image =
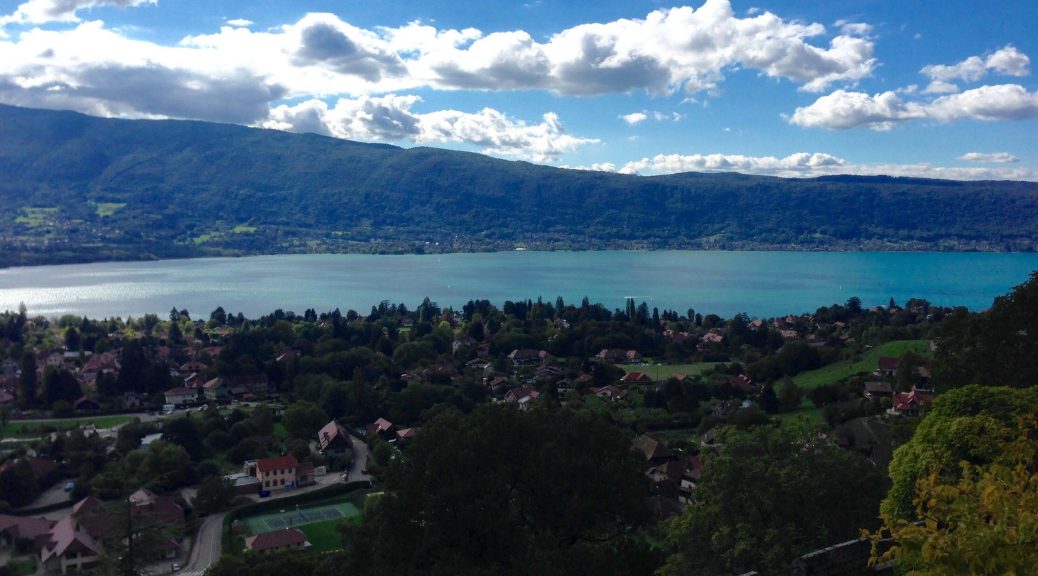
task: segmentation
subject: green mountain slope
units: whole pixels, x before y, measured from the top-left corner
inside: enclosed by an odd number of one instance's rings
[[[427,148],[410,149],[203,122],[100,119],[77,114],[0,106],[0,265],[231,254],[328,251],[377,252],[511,249],[518,244],[533,248],[679,248],[932,249],[1032,250],[1038,237],[1038,184],[1015,182],[959,182],[877,177],[787,179],[729,174],[686,174],[646,177],[568,170],[496,159],[477,154]]]

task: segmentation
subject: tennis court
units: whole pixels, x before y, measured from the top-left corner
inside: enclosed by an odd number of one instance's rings
[[[307,508],[292,508],[281,511],[246,518],[242,520],[248,532],[253,535],[270,532],[287,528],[339,519],[343,519],[360,515],[360,511],[354,504],[347,502],[331,504]]]

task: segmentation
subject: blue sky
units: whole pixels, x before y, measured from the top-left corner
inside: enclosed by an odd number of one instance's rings
[[[327,135],[363,141],[446,147],[559,166],[649,174],[689,171],[729,171],[786,176],[811,176],[839,173],[886,174],[964,179],[1038,179],[1038,91],[1030,58],[1038,53],[1038,3],[1028,0],[981,3],[961,1],[797,0],[777,1],[703,0],[685,5],[648,1],[354,1],[247,2],[184,0],[0,0],[0,103],[74,110],[96,115],[131,118],[189,118]]]

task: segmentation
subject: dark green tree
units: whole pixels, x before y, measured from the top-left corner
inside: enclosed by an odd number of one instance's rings
[[[27,406],[31,406],[37,403],[37,365],[35,355],[30,351],[25,351],[20,362],[20,372],[19,381],[22,403]]]
[[[491,574],[650,574],[656,564],[649,560],[638,530],[647,520],[645,478],[627,437],[605,422],[588,415],[540,410],[524,414],[510,407],[482,405],[467,417],[453,411],[443,413],[428,423],[403,457],[392,460],[385,481],[386,492],[349,539],[349,574],[391,573],[404,575]]]
[[[282,422],[285,428],[292,436],[302,439],[311,439],[316,438],[316,432],[330,420],[326,412],[314,403],[308,402],[295,402],[287,408],[282,418]]]
[[[701,480],[693,494],[693,501],[683,514],[669,525],[667,540],[672,553],[660,574],[665,576],[739,574],[753,570],[766,574],[788,574],[793,559],[811,550],[858,536],[859,529],[876,527],[877,508],[884,489],[883,477],[871,463],[853,453],[840,449],[812,429],[801,427],[757,428],[747,432],[728,431],[724,438],[724,447],[719,453],[707,456]]]

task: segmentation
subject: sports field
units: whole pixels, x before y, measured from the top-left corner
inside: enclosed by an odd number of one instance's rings
[[[293,508],[246,518],[242,520],[248,532],[254,535],[283,529],[333,520],[338,520],[360,516],[360,511],[354,504],[346,502],[297,509]]]

